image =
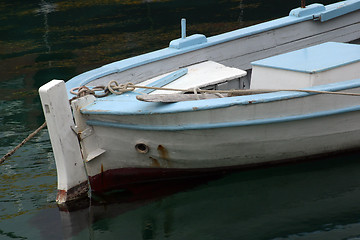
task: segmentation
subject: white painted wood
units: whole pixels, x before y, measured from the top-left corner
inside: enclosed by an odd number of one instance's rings
[[[266,67],[258,66],[253,67],[250,89],[298,89],[307,87],[312,86],[312,75],[307,73],[298,72],[286,70],[276,69]]]
[[[246,75],[246,71],[235,68],[231,68],[215,62],[211,61],[206,61],[201,63],[195,64],[187,67],[188,73],[185,75],[166,85],[164,87],[168,88],[183,89],[190,89],[204,87],[228,81],[242,77]],[[138,84],[144,86],[145,86],[171,73],[167,73]],[[150,94],[172,94],[179,93],[178,91],[174,91],[156,90]]]
[[[253,62],[253,67],[251,83],[251,89],[298,89],[350,80],[360,78],[360,49],[359,45],[330,42],[284,54],[279,55]]]
[[[307,73],[271,68],[259,66],[253,66],[251,84],[250,89],[297,89],[320,85],[338,82],[341,78],[343,81],[348,80],[360,78],[360,62],[358,62],[321,72],[311,73]]]
[[[98,140],[94,133],[93,128],[87,125],[84,116],[80,113],[80,109],[94,102],[96,98],[92,95],[86,95],[86,96],[73,100],[71,104],[73,110],[73,114],[76,126],[75,125],[75,130],[78,135],[79,140],[80,138],[80,143],[82,155],[87,163],[92,160],[106,152],[105,150],[99,147]]]
[[[46,120],[54,154],[57,169],[58,185],[58,190],[62,190],[66,192],[82,183],[87,181],[87,178],[78,140],[76,135],[71,128],[74,125],[73,118],[68,99],[64,81],[60,80],[52,80],[52,81],[42,86],[39,90],[42,105]],[[58,199],[59,204],[70,199],[64,198],[66,199]]]
[[[95,149],[87,154],[86,161],[87,162],[88,162],[92,160],[106,152],[106,150],[100,148],[96,148],[98,149]]]

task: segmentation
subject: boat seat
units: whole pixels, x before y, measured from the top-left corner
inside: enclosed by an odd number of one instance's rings
[[[186,67],[188,72],[184,75],[162,86],[167,88],[184,89],[202,88],[213,85],[224,83],[231,80],[238,79],[246,75],[246,71],[235,68],[225,66],[225,65],[212,61],[207,61],[199,63]],[[153,78],[143,82],[138,85],[150,85],[154,82],[176,72],[177,71],[173,71]],[[178,93],[178,91],[159,90],[155,90],[149,94],[169,94]]]

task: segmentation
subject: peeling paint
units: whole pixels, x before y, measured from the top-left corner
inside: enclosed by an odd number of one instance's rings
[[[72,201],[83,198],[87,197],[87,194],[89,190],[89,186],[87,181],[85,182],[83,182],[72,188],[67,190],[61,189],[59,189],[57,194],[56,201],[59,205],[65,204],[70,201]]]
[[[61,203],[68,201],[66,200],[67,198],[67,192],[64,190],[58,190],[57,196],[56,198],[56,202]]]

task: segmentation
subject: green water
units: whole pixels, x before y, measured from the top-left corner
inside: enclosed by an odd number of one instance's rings
[[[317,161],[270,168],[249,170],[214,179],[188,183],[173,183],[166,186],[151,186],[147,193],[134,196],[116,194],[95,197],[76,210],[68,211],[59,210],[55,203],[56,191],[56,169],[47,131],[43,130],[0,166],[0,239],[224,239],[360,239],[360,153],[331,157]],[[5,154],[44,122],[37,90],[39,86],[54,78],[66,80],[80,73],[113,61],[166,47],[171,40],[180,37],[179,23],[182,16],[187,18],[188,34],[201,33],[210,36],[286,15],[291,9],[300,5],[300,0],[242,0],[206,0],[201,1],[175,0],[142,1],[120,0],[37,1],[27,0],[0,0],[0,156]],[[328,4],[336,1],[306,1]]]

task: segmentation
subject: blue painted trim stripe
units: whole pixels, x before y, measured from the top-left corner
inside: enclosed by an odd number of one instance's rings
[[[101,98],[94,103],[87,106],[81,109],[81,113],[93,115],[137,115],[160,114],[197,111],[215,109],[229,107],[237,105],[243,105],[263,103],[278,101],[309,96],[317,94],[313,93],[280,91],[279,92],[259,94],[225,98],[211,99],[192,101],[188,101],[173,103],[152,103],[139,101],[135,99],[136,94],[132,93],[122,94],[124,95],[109,96],[105,98]],[[349,89],[360,88],[360,79],[355,79],[347,81],[312,87],[308,90],[329,91],[340,91]]]
[[[317,13],[322,12],[326,10],[325,6],[322,4],[315,4],[317,3],[306,6],[306,8],[298,8],[291,10],[289,16],[301,17],[311,15],[311,16]]]
[[[305,120],[307,119],[324,117],[334,115],[348,113],[360,110],[360,105],[356,105],[358,106],[354,106],[340,109],[324,111],[307,114],[291,116],[276,118],[260,119],[243,121],[229,122],[216,123],[196,124],[174,125],[170,126],[164,125],[144,125],[126,124],[93,120],[89,120],[85,123],[92,126],[97,126],[119,128],[136,130],[155,131],[174,131],[197,130],[225,128],[258,125],[271,124],[278,123],[294,121]]]
[[[162,87],[178,79],[186,74],[187,74],[188,70],[187,68],[183,68],[185,69],[181,69],[162,78],[155,81],[154,82],[147,85],[145,86],[150,87]],[[148,94],[156,90],[154,89],[143,89],[145,90],[136,91],[140,93],[144,93]]]

